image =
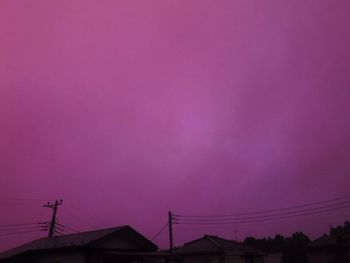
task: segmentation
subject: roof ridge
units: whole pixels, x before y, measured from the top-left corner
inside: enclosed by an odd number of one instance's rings
[[[78,235],[89,233],[98,232],[102,231],[122,229],[122,228],[131,227],[128,225],[122,225],[122,226],[106,228],[93,230],[79,232],[67,234],[59,235],[61,236],[45,237],[39,239],[47,239],[63,237]]]
[[[116,229],[121,229],[127,227],[131,227],[128,225],[122,225],[124,226],[111,227],[98,229],[85,231],[79,232],[68,234],[57,236],[52,236],[55,237],[65,237],[69,236],[78,235],[89,233],[104,231]],[[49,238],[51,237],[47,237],[45,238]]]
[[[186,242],[185,242],[183,246],[191,244],[196,242],[200,240],[205,238],[206,235],[204,235],[204,236],[190,241]]]

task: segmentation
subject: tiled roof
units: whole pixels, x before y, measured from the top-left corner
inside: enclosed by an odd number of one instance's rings
[[[6,258],[26,252],[33,251],[51,249],[74,248],[83,247],[87,246],[96,241],[112,234],[121,230],[134,230],[129,226],[121,226],[119,227],[111,228],[99,230],[84,232],[77,233],[73,234],[59,236],[49,237],[38,239],[15,248],[4,252],[0,254],[0,258]]]

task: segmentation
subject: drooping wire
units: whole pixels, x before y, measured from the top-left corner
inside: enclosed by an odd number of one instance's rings
[[[57,226],[55,227],[62,231],[67,232],[67,230],[71,231],[75,233],[82,232],[80,231],[79,231],[71,227],[64,225],[60,223],[56,223]]]
[[[157,234],[156,234],[151,238],[151,242],[152,241],[158,237],[166,228],[167,226],[168,228],[169,223],[166,223]]]
[[[28,227],[12,228],[4,228],[6,229],[1,228],[0,231],[1,232],[9,232],[13,231],[26,230],[32,230],[37,229],[35,230],[40,230],[40,227],[38,226],[28,226]]]
[[[101,221],[96,218],[89,213],[70,203],[71,202],[66,202],[67,207],[70,208],[70,212],[68,212],[71,216],[76,218],[79,222],[84,221],[85,223],[85,225],[87,225],[91,227],[96,228],[101,224],[103,225]],[[86,215],[84,216],[80,215],[82,214]]]
[[[0,227],[8,227],[23,226],[34,225],[38,225],[38,223],[20,223],[16,224],[1,224]]]
[[[335,198],[323,201],[310,203],[306,204],[289,207],[254,212],[219,215],[184,215],[178,214],[174,215],[174,224],[199,225],[212,225],[235,224],[245,224],[263,222],[271,221],[290,218],[299,217],[318,214],[327,213],[348,208],[350,207],[350,196],[343,196],[341,197]],[[250,215],[256,215],[254,216],[248,216]]]
[[[333,211],[328,209],[334,208],[335,210],[340,209],[346,208],[350,206],[350,201],[346,201],[348,202],[343,202],[324,206],[320,206],[307,209],[301,209],[293,211],[284,212],[269,214],[263,214],[259,216],[232,217],[212,218],[188,218],[179,216],[175,216],[175,220],[194,222],[225,222],[227,221],[246,220],[262,219],[267,218],[273,218],[281,216],[291,216],[303,213],[319,212],[326,211]]]
[[[257,223],[262,222],[275,221],[281,219],[286,219],[311,215],[316,215],[320,214],[334,211],[346,208],[350,208],[350,206],[345,206],[347,207],[342,207],[334,209],[330,209],[316,212],[308,213],[297,214],[288,216],[282,216],[269,218],[252,220],[236,221],[230,220],[232,221],[216,221],[212,222],[194,221],[179,221],[173,223],[175,224],[191,224],[210,225],[230,224],[242,224]]]
[[[39,230],[33,230],[31,231],[20,231],[8,233],[2,233],[1,232],[0,237],[5,236],[17,235],[30,233],[34,233],[35,231],[35,233]]]
[[[249,215],[259,214],[263,214],[277,212],[289,210],[295,210],[295,209],[308,207],[316,205],[324,204],[332,202],[346,199],[350,199],[350,195],[346,195],[346,196],[339,197],[321,201],[308,203],[289,207],[285,207],[276,209],[264,210],[251,212],[239,213],[230,214],[212,215],[189,215],[175,214],[173,215],[177,217],[196,218],[201,218],[230,217]]]

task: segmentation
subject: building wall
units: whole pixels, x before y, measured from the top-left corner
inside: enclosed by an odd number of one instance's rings
[[[32,260],[33,263],[85,263],[85,258],[83,253],[79,252],[66,252],[62,253],[58,252],[50,252],[52,253],[46,252],[48,253],[42,253],[35,255],[33,255]]]
[[[331,254],[321,252],[320,250],[319,252],[309,253],[308,256],[308,263],[331,263],[336,262],[334,258]]]
[[[246,263],[246,261],[244,257],[243,256],[239,256],[231,255],[230,256],[226,256],[225,259],[225,263]]]
[[[115,238],[114,236],[110,236],[110,237],[105,238],[93,246],[96,248],[113,249],[124,249],[124,250],[128,249],[137,250],[141,250],[139,245],[137,244],[136,244],[130,240],[124,239]]]
[[[222,263],[222,261],[220,261],[220,257],[216,255],[195,255],[193,256],[189,255],[184,257],[182,263]]]
[[[235,255],[227,255],[225,258],[225,263],[265,263],[265,259],[263,256],[259,256]]]
[[[105,253],[102,251],[94,251],[89,254],[88,261],[85,262],[88,263],[103,263],[107,262],[120,263],[144,263],[142,262],[154,263],[161,262],[160,260],[151,258],[147,260],[142,256],[134,255],[131,252],[130,255],[114,255],[111,253]]]
[[[282,261],[282,254],[270,254],[266,256],[264,262],[265,263],[281,263]]]
[[[197,255],[195,256],[187,256],[183,259],[182,263],[262,263],[264,262],[263,258],[257,257],[248,258],[248,257],[237,255],[227,255],[223,257],[221,257],[217,255]]]

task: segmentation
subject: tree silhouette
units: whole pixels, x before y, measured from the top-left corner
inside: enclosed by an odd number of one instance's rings
[[[306,250],[305,248],[306,244],[310,243],[309,237],[302,232],[296,232],[290,237],[285,237],[279,234],[278,234],[273,238],[270,237],[261,239],[257,239],[253,237],[248,237],[244,240],[244,244],[253,247],[263,250],[269,253],[282,253],[282,258],[284,263],[303,263],[307,262]]]

